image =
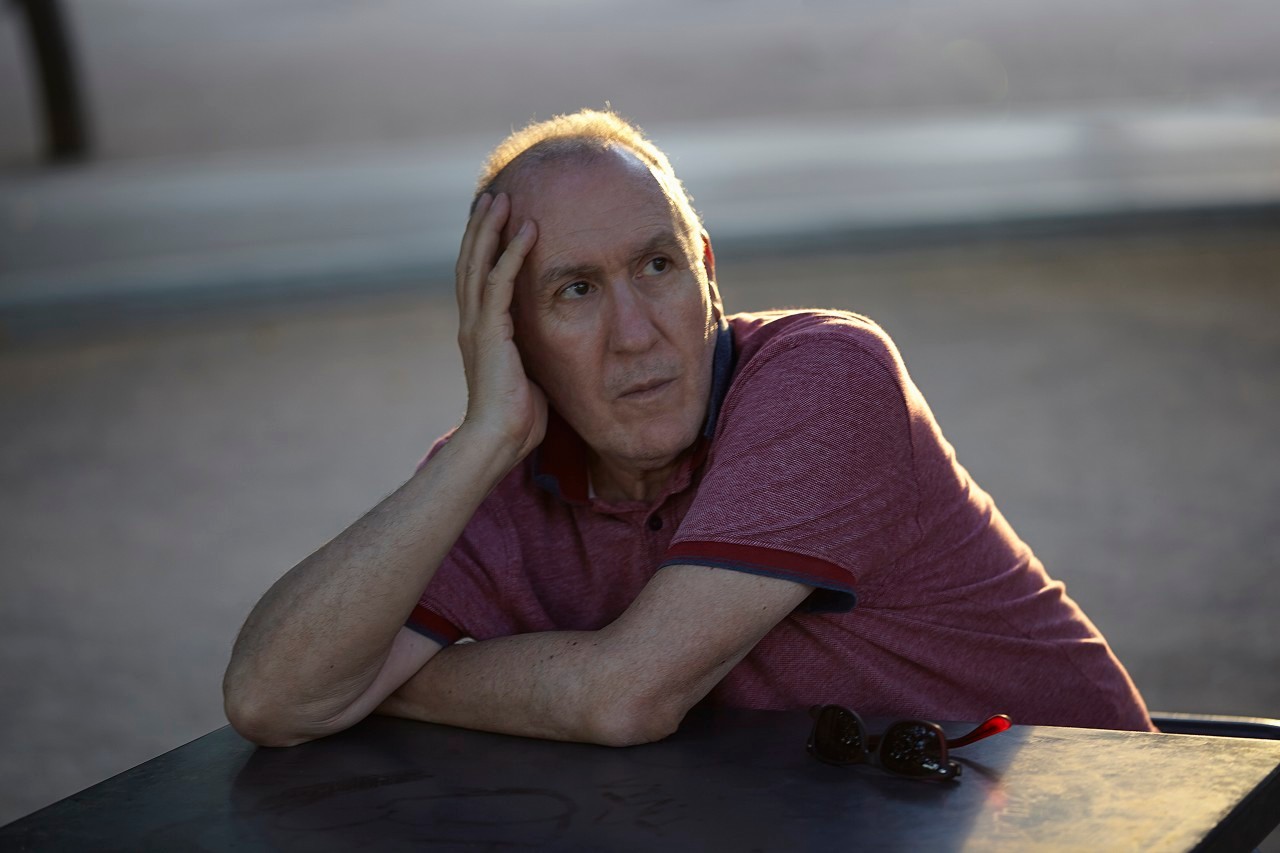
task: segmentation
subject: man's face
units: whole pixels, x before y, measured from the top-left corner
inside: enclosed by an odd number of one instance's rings
[[[513,310],[517,342],[529,375],[545,390],[552,405],[607,464],[625,471],[650,472],[664,468],[695,441],[707,410],[718,305],[701,232],[689,223],[648,167],[629,153],[612,152],[590,162],[554,162],[533,167],[514,183],[507,238],[527,218],[537,222],[538,237],[517,279]]]

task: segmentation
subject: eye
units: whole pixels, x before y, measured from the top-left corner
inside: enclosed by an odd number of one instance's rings
[[[662,256],[658,256],[650,260],[644,267],[644,274],[649,275],[661,274],[669,269],[671,265],[671,261],[667,258]]]
[[[576,281],[564,287],[560,292],[561,296],[568,299],[578,299],[586,296],[590,293],[592,288],[591,284],[585,281]]]

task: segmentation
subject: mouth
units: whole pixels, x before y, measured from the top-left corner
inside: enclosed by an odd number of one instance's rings
[[[630,386],[619,395],[617,399],[629,401],[644,401],[659,396],[675,384],[675,379],[653,379]]]

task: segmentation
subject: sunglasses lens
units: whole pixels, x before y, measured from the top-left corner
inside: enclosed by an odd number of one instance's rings
[[[947,760],[944,734],[936,724],[919,721],[905,721],[894,724],[886,731],[881,742],[879,752],[880,765],[885,769],[905,776],[949,779],[958,774],[959,766]]]
[[[818,710],[815,725],[809,746],[811,754],[823,761],[836,764],[851,764],[864,762],[866,758],[866,735],[861,721],[856,713],[837,705],[827,705]]]

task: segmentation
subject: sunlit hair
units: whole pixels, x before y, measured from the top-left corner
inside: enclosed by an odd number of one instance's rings
[[[676,175],[666,155],[643,134],[642,130],[610,110],[582,110],[531,124],[513,133],[500,143],[487,158],[477,182],[473,204],[482,194],[500,189],[519,173],[530,167],[551,162],[579,159],[589,161],[611,150],[620,149],[630,152],[651,168],[668,190],[695,233],[702,223],[693,206],[691,198]]]

